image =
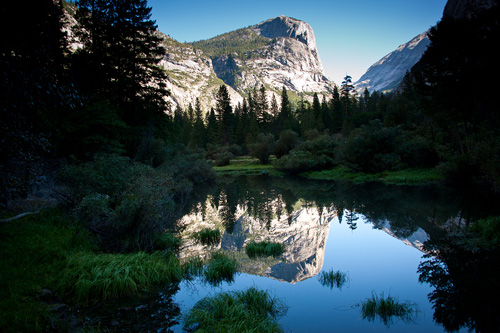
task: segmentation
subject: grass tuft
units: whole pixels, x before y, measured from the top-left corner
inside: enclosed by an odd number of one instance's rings
[[[367,319],[370,321],[374,321],[377,316],[387,327],[394,323],[395,319],[399,319],[406,323],[414,322],[418,311],[417,305],[408,301],[400,302],[397,298],[390,296],[384,297],[383,293],[379,296],[373,293],[371,298],[366,299],[365,301],[361,303],[361,308],[363,319]]]
[[[206,297],[199,301],[195,305],[184,317],[184,329],[189,331],[194,330],[217,332],[282,332],[283,330],[277,322],[277,319],[285,315],[288,309],[286,305],[279,299],[271,297],[269,292],[252,287],[244,291],[224,292],[218,294],[212,297]]]
[[[318,277],[319,282],[324,286],[328,287],[331,289],[336,288],[340,290],[347,284],[350,280],[349,276],[347,272],[335,271],[334,273],[333,269],[328,270],[330,271],[321,271]]]
[[[271,256],[275,257],[279,257],[285,250],[285,245],[280,243],[269,242],[265,241],[261,242],[255,242],[251,241],[245,248],[245,250],[249,258],[264,257]]]
[[[180,281],[182,277],[182,269],[177,259],[173,255],[166,258],[159,252],[148,254],[141,252],[130,254],[99,254],[80,252],[69,257],[60,284],[60,290],[67,294],[78,302],[83,303],[107,300],[111,298],[134,295],[164,283]]]
[[[205,281],[214,286],[218,286],[223,282],[233,283],[235,275],[238,271],[239,266],[236,260],[221,252],[215,252],[209,260],[205,268],[204,275]]]
[[[206,246],[212,246],[217,244],[221,241],[222,237],[221,233],[219,229],[215,229],[205,228],[194,234],[194,237],[197,241]]]

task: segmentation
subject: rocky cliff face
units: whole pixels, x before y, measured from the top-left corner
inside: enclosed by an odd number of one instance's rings
[[[171,93],[169,99],[172,111],[177,105],[184,109],[191,103],[194,107],[197,97],[206,111],[215,105],[215,96],[220,85],[227,84],[233,106],[242,101],[244,95],[254,88],[259,89],[263,84],[270,94],[278,95],[284,86],[290,91],[300,93],[331,92],[334,84],[326,78],[317,50],[313,29],[305,22],[283,16],[279,16],[251,27],[241,29],[218,36],[208,40],[187,44],[178,42],[161,32],[157,32],[163,39],[166,53],[161,65],[168,74],[167,86]],[[72,14],[67,11],[65,31],[73,38],[72,29],[78,29]],[[80,42],[76,37],[70,40],[72,51],[82,47]]]
[[[217,77],[212,64],[212,60],[200,50],[195,49],[191,45],[180,43],[168,36],[162,34],[164,41],[163,45],[166,50],[166,54],[160,65],[164,68],[168,75],[167,82],[167,87],[171,93],[170,97],[168,98],[171,103],[172,109],[178,106],[185,108],[191,103],[194,107],[197,97],[205,108],[215,107],[215,96],[219,87],[224,82]],[[229,91],[232,102],[235,104],[242,101],[241,95],[229,86]]]
[[[399,86],[405,75],[421,58],[426,49],[430,45],[430,41],[428,37],[428,31],[417,36],[407,43],[401,45],[394,51],[390,53],[371,66],[367,71],[354,85],[359,93],[362,93],[366,87],[371,92],[375,91],[388,92],[395,90]]]
[[[471,18],[479,12],[491,8],[493,5],[498,4],[498,0],[449,0],[446,5],[443,14],[443,18],[448,17],[458,19],[467,18]]]
[[[181,223],[184,229],[183,234],[183,245],[180,250],[180,258],[206,257],[213,249],[230,251],[238,255],[241,272],[270,277],[274,279],[291,283],[295,283],[317,275],[321,271],[324,260],[326,242],[330,231],[331,222],[337,215],[335,208],[300,207],[300,203],[297,203],[298,208],[289,214],[275,215],[269,220],[265,222],[260,218],[250,214],[245,206],[238,205],[235,216],[235,225],[232,233],[225,232],[220,243],[211,248],[199,244],[192,237],[193,233],[203,228],[220,229],[223,224],[223,206],[218,209],[208,199],[203,212],[183,216]],[[286,250],[279,258],[272,258],[250,259],[245,255],[245,246],[252,241],[269,241],[285,244]],[[278,201],[268,205],[273,206],[280,205]]]
[[[327,92],[332,91],[333,83],[325,77],[323,67],[317,51],[313,29],[307,23],[283,16],[279,16],[251,27],[227,33],[208,40],[185,45],[167,38],[165,45],[167,54],[162,64],[169,73],[169,87],[172,92],[172,103],[184,106],[198,97],[204,99],[204,105],[214,105],[215,88],[224,83],[233,89],[231,99],[234,104],[242,100],[242,96],[254,88],[258,89],[263,85],[270,91],[280,92],[284,85],[288,90],[300,93]]]
[[[251,27],[255,34],[270,39],[269,44],[249,52],[244,56],[235,55],[236,65],[243,70],[234,73],[233,88],[241,92],[263,85],[271,89],[279,91],[284,86],[289,90],[297,92],[327,92],[332,90],[332,83],[325,77],[323,67],[317,51],[315,38],[313,30],[308,23],[283,16],[279,16]],[[214,63],[220,62],[220,58],[215,58]],[[217,72],[221,66],[214,66]]]

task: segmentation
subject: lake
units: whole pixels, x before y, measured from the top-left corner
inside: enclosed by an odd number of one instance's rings
[[[182,332],[181,316],[205,296],[212,296],[222,291],[241,290],[254,286],[266,290],[286,303],[289,312],[278,320],[285,332],[370,332],[374,331],[413,332],[437,332],[460,330],[471,327],[487,331],[499,324],[496,316],[499,296],[496,276],[492,265],[498,265],[497,256],[482,255],[478,260],[474,251],[460,251],[450,244],[450,237],[470,223],[489,215],[498,215],[498,208],[489,196],[465,191],[455,191],[437,186],[393,186],[374,183],[360,184],[320,181],[264,176],[219,177],[217,184],[196,191],[180,223],[184,243],[179,254],[182,260],[195,257],[208,258],[213,251],[221,251],[238,260],[240,271],[232,282],[213,286],[199,278],[183,282],[169,290],[162,291],[155,299],[135,308],[136,313],[143,313],[144,330]],[[416,310],[409,318],[362,317],[361,304],[371,297],[392,297]],[[285,251],[281,256],[250,259],[245,252],[245,246],[251,241],[269,241],[285,244]],[[203,228],[219,229],[224,232],[221,241],[213,246],[203,246],[192,235]],[[319,276],[328,271],[340,272],[346,279],[341,285],[327,286],[320,283]]]

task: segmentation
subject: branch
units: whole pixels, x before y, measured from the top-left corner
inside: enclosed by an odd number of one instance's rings
[[[26,212],[10,218],[4,219],[0,219],[0,222],[10,222],[21,218],[28,215],[34,214],[38,214],[40,212],[38,211],[34,211],[32,212]]]

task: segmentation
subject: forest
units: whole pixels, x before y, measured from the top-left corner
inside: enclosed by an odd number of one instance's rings
[[[418,64],[408,73],[398,91],[390,94],[355,91],[349,75],[329,95],[315,94],[311,103],[305,99],[291,103],[286,87],[277,87],[279,98],[269,96],[265,87],[255,87],[239,105],[232,105],[226,85],[221,85],[217,93],[215,107],[209,108],[196,100],[184,110],[167,104],[166,73],[159,64],[165,52],[146,0],[80,0],[75,3],[40,0],[29,4],[13,1],[3,2],[0,8],[2,39],[0,55],[0,204],[2,216],[10,216],[9,203],[31,194],[36,187],[51,180],[64,187],[56,193],[65,210],[48,211],[33,219],[49,220],[46,230],[39,230],[39,224],[25,226],[25,231],[45,235],[50,246],[46,255],[54,258],[43,276],[2,292],[2,318],[14,329],[41,329],[47,320],[30,293],[34,285],[46,283],[76,302],[89,302],[84,291],[76,290],[74,282],[82,265],[99,266],[117,260],[128,266],[132,254],[146,265],[156,264],[170,273],[161,281],[146,281],[146,285],[178,280],[186,273],[171,254],[179,244],[165,230],[172,231],[185,203],[199,184],[215,181],[214,166],[228,165],[236,157],[249,155],[285,174],[297,175],[309,171],[340,169],[374,175],[385,171],[432,170],[439,173],[441,182],[447,185],[486,189],[492,193],[500,191],[500,119],[496,87],[488,79],[500,77],[498,60],[492,48],[500,38],[499,7],[495,7],[468,20],[442,19],[430,32],[431,45]],[[82,48],[70,51],[64,8],[73,14],[80,28],[77,38]],[[24,276],[25,272],[12,270],[13,263],[31,259],[14,257],[2,264],[2,275]],[[14,29],[8,26],[13,13],[22,13],[28,18]],[[67,257],[67,245],[56,245],[63,239],[69,239],[80,247]],[[177,276],[158,259],[159,251],[179,270]],[[17,233],[13,225],[0,233],[2,241]],[[31,315],[41,319],[33,327],[25,322]],[[17,309],[25,309],[12,318],[8,314]],[[110,296],[96,292],[101,300]],[[30,264],[37,269],[35,256]],[[233,45],[222,48],[230,53]]]

